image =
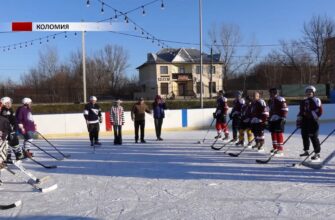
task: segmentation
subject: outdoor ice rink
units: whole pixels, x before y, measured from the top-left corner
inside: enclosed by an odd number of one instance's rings
[[[39,177],[50,175],[50,182],[58,183],[58,190],[44,194],[33,191],[30,185],[24,184],[22,179],[3,171],[2,178],[4,185],[0,187],[1,201],[13,201],[21,199],[23,203],[20,207],[0,212],[0,219],[187,219],[191,220],[224,219],[335,219],[335,160],[322,170],[313,170],[305,167],[299,168],[290,168],[285,166],[302,160],[297,156],[302,150],[302,141],[298,131],[286,145],[286,156],[282,158],[275,158],[268,164],[256,164],[254,159],[265,159],[268,154],[247,150],[237,158],[230,157],[222,151],[214,151],[209,148],[210,140],[203,144],[196,143],[204,137],[206,131],[195,131],[163,132],[164,142],[156,142],[153,133],[147,133],[147,144],[134,144],[133,135],[124,135],[124,146],[114,146],[111,138],[102,138],[103,146],[93,154],[86,138],[52,140],[62,151],[72,154],[71,158],[60,162],[46,158],[44,154],[36,152],[36,159],[49,164],[58,164],[58,169],[47,170],[27,161],[23,164]],[[335,148],[335,136],[332,136],[322,147],[323,158]],[[321,124],[320,141],[334,128],[335,122]],[[266,153],[271,149],[270,135],[266,132]],[[286,136],[295,129],[292,123],[286,127]],[[36,141],[39,145],[51,150],[43,141]],[[214,129],[207,138],[213,138],[215,134]],[[231,153],[242,148],[232,147]]]

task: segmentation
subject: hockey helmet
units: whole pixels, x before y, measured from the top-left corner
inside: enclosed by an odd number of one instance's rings
[[[5,104],[8,103],[12,103],[12,99],[9,97],[5,97],[1,98],[1,103]]]
[[[95,96],[90,96],[90,99],[88,100],[93,101],[97,101],[97,97]]]
[[[280,91],[276,88],[270,88],[269,91],[269,93],[277,95],[279,92]]]
[[[314,94],[316,92],[316,88],[314,86],[310,85],[305,88],[305,93],[309,90],[311,90]]]
[[[33,102],[32,101],[30,98],[26,97],[22,99],[22,104],[27,105]]]

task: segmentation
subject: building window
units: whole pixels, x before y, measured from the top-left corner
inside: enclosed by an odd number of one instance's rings
[[[160,66],[160,74],[168,74],[168,66]]]
[[[169,93],[169,89],[168,88],[169,84],[167,83],[163,83],[159,84],[161,85],[161,94],[164,95],[168,95]]]
[[[212,72],[209,72],[210,73],[215,74],[216,72],[216,68],[213,64],[213,66],[210,66],[209,70],[211,71],[211,67],[212,68]]]
[[[196,74],[200,74],[200,65],[197,65],[196,68]]]
[[[179,70],[178,73],[185,73],[185,67],[181,66],[180,68],[179,66]]]
[[[196,84],[196,88],[197,94],[200,94],[201,92],[201,86],[200,82],[197,82]]]
[[[214,93],[216,93],[217,92],[216,87],[216,82],[209,82],[209,92]]]

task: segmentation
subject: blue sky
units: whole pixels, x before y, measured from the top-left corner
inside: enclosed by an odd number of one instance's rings
[[[207,32],[212,25],[224,22],[239,25],[245,43],[248,43],[254,36],[259,44],[273,44],[282,39],[286,40],[295,39],[301,37],[303,23],[309,20],[314,15],[327,15],[335,18],[335,0],[203,0],[204,42],[209,42]],[[91,6],[86,8],[86,0],[0,0],[0,23],[16,21],[47,21],[60,22],[93,21],[97,21],[111,16],[115,13],[106,7],[104,14],[100,13],[101,4],[96,0],[90,0]],[[132,13],[128,16],[158,38],[172,40],[199,43],[198,32],[198,0],[164,0],[165,10],[160,10],[160,1],[145,8],[147,16],[142,16],[141,10]],[[69,58],[70,53],[81,48],[81,37],[69,32],[67,40],[62,35],[48,43],[36,44],[27,48],[12,50],[5,52],[0,51],[0,81],[9,78],[16,81],[20,79],[20,75],[36,65],[39,51],[48,45],[57,48],[61,61],[66,62]],[[126,71],[129,75],[138,73],[135,68],[145,61],[147,52],[155,52],[160,49],[156,44],[152,44],[151,41],[124,36],[111,33],[97,32],[89,32],[86,38],[86,44],[88,55],[108,44],[117,44],[126,48],[129,54],[130,68]],[[29,40],[45,36],[51,33],[35,32],[8,33],[0,34],[0,46]],[[151,1],[149,0],[106,0],[107,3],[122,11],[126,11]],[[168,44],[172,47],[186,47],[188,45]],[[262,48],[263,55],[273,48]],[[131,34],[139,34],[131,30]]]

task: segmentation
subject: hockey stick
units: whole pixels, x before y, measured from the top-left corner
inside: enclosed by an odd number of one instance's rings
[[[60,161],[64,159],[65,158],[58,158],[49,153],[37,145],[33,143],[30,141],[26,140],[25,142],[31,143],[30,144],[46,154],[46,155],[50,156],[50,157],[55,159],[56,160]]]
[[[215,119],[214,117],[207,131],[205,136],[204,137],[202,141],[202,143],[204,143],[207,136],[215,120]],[[198,143],[201,143],[201,141],[198,141]]]
[[[314,153],[314,149],[302,162],[298,163],[294,163],[290,166],[293,167],[298,167],[302,165],[303,165],[303,163]],[[335,129],[333,129],[327,136],[320,144],[320,147],[335,131]]]
[[[64,157],[66,158],[70,158],[71,156],[72,155],[68,154],[67,155],[63,153],[54,145],[46,138],[39,132],[37,130],[36,133],[37,133],[51,146],[60,154]]]
[[[313,169],[320,169],[328,163],[331,159],[335,157],[335,149],[331,154],[326,157],[321,163],[315,163],[317,164],[304,162],[303,161],[302,165]]]
[[[16,201],[15,203],[13,203],[6,205],[0,205],[0,210],[5,210],[17,207],[21,205],[22,204],[21,200]]]
[[[45,165],[45,164],[34,159],[30,157],[27,157],[35,163],[47,169],[53,169],[58,167],[55,165]]]
[[[211,146],[211,149],[216,150],[220,150],[228,144],[229,144],[229,142],[222,144],[224,145],[218,148],[215,148],[214,146],[219,138],[218,139],[217,138]],[[228,127],[231,120],[232,119],[229,119],[226,126]]]
[[[229,156],[236,157],[237,157],[242,153],[248,148],[248,144],[249,145],[256,139],[254,138],[249,142],[248,143],[239,153],[235,154],[231,153],[229,153]]]
[[[264,160],[262,160],[256,159],[256,162],[262,164],[267,164],[276,154],[278,150],[276,149],[270,156],[268,159]],[[299,128],[297,127],[287,138],[284,142],[283,145],[285,145],[290,138],[294,135]]]

